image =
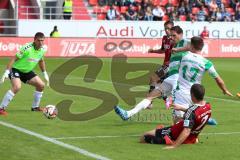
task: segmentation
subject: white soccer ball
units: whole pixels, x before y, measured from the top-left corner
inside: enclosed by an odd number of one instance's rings
[[[44,116],[49,119],[52,119],[56,117],[58,113],[58,111],[56,107],[57,106],[52,105],[48,105],[44,108],[43,112]]]

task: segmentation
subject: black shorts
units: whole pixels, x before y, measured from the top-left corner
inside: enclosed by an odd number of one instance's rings
[[[166,77],[169,67],[168,65],[163,65],[159,67],[157,71],[154,72],[158,75],[159,79],[160,77],[160,82],[162,82]]]
[[[19,69],[12,68],[9,75],[9,79],[17,78],[21,78],[19,79],[24,83],[25,83],[30,80],[36,76],[37,76],[33,71],[27,72],[29,73],[24,73],[18,70]]]
[[[156,129],[155,134],[155,136],[149,135],[144,135],[144,139],[146,143],[157,144],[166,144],[165,138],[163,138],[167,135],[171,140],[171,128],[169,127],[164,127],[166,128]]]

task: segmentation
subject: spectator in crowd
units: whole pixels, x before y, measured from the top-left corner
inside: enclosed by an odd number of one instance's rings
[[[141,7],[142,7],[142,9],[147,10],[148,7],[150,7],[152,11],[152,7],[151,8],[152,4],[150,0],[142,0],[142,2],[141,2]],[[153,12],[151,11],[151,12]]]
[[[224,7],[224,6],[221,0],[216,0],[216,5],[217,3],[218,8],[223,9]]]
[[[109,20],[114,20],[118,19],[119,15],[120,15],[118,11],[111,5],[108,11],[107,10],[106,19]]]
[[[204,3],[205,6],[209,6],[212,0],[205,0]]]
[[[136,6],[136,4],[135,0],[124,0],[123,4],[124,2],[124,6],[129,6],[130,8],[131,5]]]
[[[137,20],[137,11],[136,13],[135,8],[131,3],[130,7],[129,7],[127,12],[126,13],[126,20]]]
[[[145,15],[144,18],[145,21],[152,21],[153,20],[153,16],[151,7],[149,5],[146,9]]]
[[[200,1],[202,0],[189,0],[189,6],[190,10],[194,7],[198,7],[198,8],[202,6],[204,4]]]
[[[200,21],[205,21],[206,17],[206,14],[204,10],[204,6],[201,6],[201,8],[197,14],[197,20]]]
[[[174,7],[171,2],[173,1],[169,0],[167,4],[165,6],[166,12],[169,16],[174,10]]]
[[[235,15],[235,19],[236,21],[240,21],[240,7],[238,7]]]
[[[72,10],[73,4],[72,0],[65,0],[63,3],[63,18],[66,19],[71,19],[72,15]]]
[[[210,12],[211,15],[215,13],[216,13],[218,6],[216,3],[216,0],[212,0],[209,5],[208,8]]]
[[[184,2],[185,1],[182,1],[179,6],[177,10],[178,16],[183,15],[187,15],[189,11],[188,7],[187,6]]]
[[[232,19],[232,17],[230,13],[225,10],[227,9],[224,9],[223,16],[225,22],[230,22]]]
[[[145,20],[145,12],[143,8],[141,7],[142,6],[138,4],[137,6],[138,8],[138,12],[137,19],[141,21],[141,20]]]
[[[215,14],[215,20],[218,21],[223,21],[223,13],[221,8],[217,8],[217,12]]]
[[[60,37],[60,34],[57,27],[58,26],[54,26],[53,30],[50,34],[50,38],[51,37],[55,38]]]
[[[171,22],[172,21],[179,21],[179,19],[176,12],[173,11],[169,16]]]
[[[157,5],[152,11],[153,17],[153,21],[161,21],[163,16],[164,16],[164,12],[160,6],[161,5]]]
[[[204,39],[209,38],[209,31],[208,31],[206,26],[204,26],[204,28],[200,35],[201,38]]]

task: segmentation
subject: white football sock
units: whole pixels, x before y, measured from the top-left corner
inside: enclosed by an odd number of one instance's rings
[[[10,90],[8,90],[4,97],[0,106],[0,108],[6,108],[13,98],[15,94]]]
[[[35,91],[34,94],[34,98],[32,106],[32,108],[36,108],[39,107],[39,106],[43,92]]]
[[[141,111],[142,109],[146,109],[151,103],[151,101],[147,99],[143,99],[142,101],[135,106],[132,110],[128,111],[127,112],[128,117],[130,117]]]

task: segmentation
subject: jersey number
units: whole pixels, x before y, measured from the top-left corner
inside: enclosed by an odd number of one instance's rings
[[[209,115],[206,115],[202,118],[201,123],[195,130],[197,131],[201,129],[207,121],[209,117]]]
[[[188,67],[186,64],[185,67],[184,65],[182,69],[183,71],[183,78],[188,81],[193,82],[197,81],[196,80],[196,77],[199,72],[199,69],[192,67],[190,69],[191,74],[192,72],[192,77],[191,75],[190,80],[186,75],[186,73],[188,69]]]

